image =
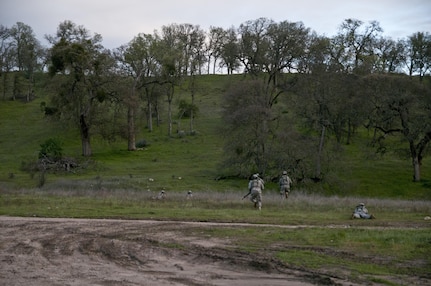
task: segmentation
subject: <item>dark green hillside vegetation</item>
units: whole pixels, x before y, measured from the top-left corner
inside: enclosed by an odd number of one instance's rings
[[[0,167],[0,176],[2,187],[13,188],[33,188],[40,183],[40,172],[33,173],[23,170],[23,166],[37,159],[43,143],[50,139],[60,142],[63,156],[79,162],[79,166],[68,172],[63,170],[49,171],[45,172],[43,188],[86,189],[128,189],[157,192],[162,189],[181,192],[189,190],[198,191],[219,191],[236,190],[244,192],[248,180],[222,169],[222,163],[226,134],[221,133],[222,97],[229,83],[243,80],[243,76],[233,76],[202,76],[197,78],[196,105],[200,112],[195,119],[193,133],[189,129],[189,118],[175,119],[174,136],[168,136],[166,122],[163,118],[160,124],[151,133],[146,130],[143,120],[139,121],[137,141],[145,142],[144,146],[136,151],[127,151],[127,142],[119,136],[110,141],[106,141],[96,132],[92,142],[93,154],[90,158],[82,157],[78,131],[73,125],[69,125],[50,116],[46,116],[41,108],[41,102],[49,102],[49,94],[42,88],[35,90],[36,98],[30,102],[1,100],[0,129],[2,163]],[[395,148],[384,154],[377,153],[375,148],[369,146],[372,134],[363,130],[356,134],[350,145],[338,144],[328,136],[326,160],[323,180],[319,182],[305,181],[297,183],[293,189],[301,189],[325,195],[419,199],[430,199],[431,190],[430,165],[430,158],[424,158],[422,166],[422,182],[413,182],[411,178],[411,163],[407,156],[400,156]],[[176,109],[180,100],[189,101],[189,96],[186,90],[180,88],[174,104]],[[277,192],[277,185],[268,177],[267,192]],[[405,143],[399,141],[397,137],[390,139],[399,147],[405,147]],[[183,129],[185,133],[176,133],[177,128]]]
[[[259,173],[266,182],[266,191],[277,192],[277,180],[283,170],[287,170],[294,181],[294,189],[329,195],[430,199],[431,83],[428,70],[431,38],[428,32],[418,32],[404,40],[394,41],[385,37],[378,21],[366,23],[356,19],[345,19],[335,37],[319,36],[301,22],[275,21],[265,18],[246,21],[236,28],[202,30],[198,25],[174,24],[163,26],[152,34],[139,33],[127,43],[111,51],[102,46],[102,36],[68,20],[60,23],[55,34],[47,36],[50,48],[42,47],[30,27],[23,23],[1,28],[0,33],[4,40],[0,50],[2,58],[0,91],[2,95],[0,122],[2,163],[0,169],[0,180],[9,188],[57,188],[62,185],[71,188],[102,189],[128,188],[156,192],[163,189],[181,192],[192,190],[224,191],[245,189],[250,174]]]

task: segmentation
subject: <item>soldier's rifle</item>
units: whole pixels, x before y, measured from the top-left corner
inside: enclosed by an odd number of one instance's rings
[[[242,199],[245,199],[247,197],[251,194],[251,189],[245,196],[244,195]]]

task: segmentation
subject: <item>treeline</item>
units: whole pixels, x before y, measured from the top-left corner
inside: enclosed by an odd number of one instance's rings
[[[0,26],[1,75],[3,99],[25,95],[27,99],[33,94],[36,72],[48,72],[52,79],[48,88],[55,92],[45,109],[50,115],[75,124],[80,130],[83,156],[92,156],[90,136],[98,129],[107,139],[115,133],[127,138],[128,150],[136,150],[136,119],[139,108],[145,108],[148,130],[153,131],[153,119],[161,117],[161,104],[167,104],[168,136],[172,135],[172,105],[176,90],[186,82],[191,101],[181,111],[190,118],[190,131],[193,132],[196,88],[196,76],[211,73],[244,74],[244,80],[229,88],[224,99],[225,112],[223,118],[226,137],[226,154],[225,167],[241,175],[257,172],[268,174],[281,169],[292,169],[299,178],[323,179],[322,162],[326,137],[331,136],[339,143],[350,143],[358,127],[365,127],[373,132],[373,143],[384,153],[385,139],[389,134],[398,134],[406,143],[408,153],[412,161],[414,180],[419,182],[422,159],[429,151],[431,136],[431,102],[430,87],[431,37],[428,32],[416,32],[406,39],[395,40],[385,37],[378,22],[365,23],[355,19],[348,19],[341,23],[338,34],[332,37],[318,35],[300,22],[275,22],[266,18],[259,18],[228,29],[212,27],[206,32],[196,25],[186,24],[170,24],[151,34],[137,34],[130,42],[110,51],[101,45],[102,37],[70,21],[60,23],[56,34],[45,36],[51,47],[42,47],[29,26],[19,22],[11,28]]]

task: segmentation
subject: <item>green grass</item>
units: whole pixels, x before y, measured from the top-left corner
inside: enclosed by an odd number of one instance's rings
[[[400,281],[393,284],[388,278],[395,279],[399,276],[428,277],[431,264],[428,256],[431,250],[429,229],[371,229],[358,227],[340,228],[317,227],[307,227],[292,229],[284,229],[268,227],[264,228],[235,228],[237,227],[196,229],[191,235],[226,239],[230,242],[228,248],[235,249],[259,255],[263,255],[276,257],[293,268],[314,270],[338,277],[346,275],[350,277],[367,276],[369,280],[379,281],[386,284],[399,285]]]
[[[258,256],[273,257],[295,269],[306,269],[328,274],[333,277],[349,277],[349,282],[358,279],[359,283],[364,283],[364,279],[388,285],[401,285],[398,279],[412,277],[429,277],[431,242],[430,222],[423,219],[431,214],[431,204],[426,201],[349,197],[323,196],[298,191],[291,194],[288,201],[281,201],[276,192],[266,192],[263,198],[263,208],[260,212],[254,209],[250,201],[242,200],[237,191],[221,192],[193,192],[193,199],[187,199],[185,193],[168,190],[166,200],[156,200],[157,191],[134,189],[107,189],[97,185],[90,188],[71,188],[4,190],[0,191],[0,215],[35,217],[145,219],[211,222],[224,222],[229,224],[208,226],[198,225],[183,228],[184,236],[206,239],[219,238],[229,241],[224,246],[227,250],[244,252]],[[350,215],[354,207],[360,201],[365,201],[370,211],[378,217],[374,220],[351,220]],[[170,248],[183,249],[189,247],[178,242],[163,245]],[[249,223],[249,226],[238,226],[231,223]]]
[[[40,189],[0,190],[0,215],[33,216],[47,217],[128,218],[150,219],[154,218],[165,219],[262,223],[292,225],[311,224],[315,225],[340,224],[349,224],[359,226],[367,225],[370,221],[364,220],[349,220],[351,212],[358,202],[365,202],[369,209],[378,219],[373,221],[374,225],[384,226],[399,223],[415,225],[431,214],[431,204],[426,201],[399,200],[389,199],[375,199],[356,197],[330,197],[315,195],[305,192],[296,192],[291,195],[288,201],[280,201],[278,194],[274,192],[265,193],[263,199],[263,211],[259,213],[252,207],[252,203],[247,199],[241,200],[242,196],[236,191],[217,192],[209,191],[194,192],[192,200],[187,199],[186,192],[166,191],[166,197],[163,201],[157,199],[158,192],[150,189],[144,190],[137,188],[124,189],[118,188],[114,190],[98,186],[96,181],[93,186],[67,188],[50,190]]]

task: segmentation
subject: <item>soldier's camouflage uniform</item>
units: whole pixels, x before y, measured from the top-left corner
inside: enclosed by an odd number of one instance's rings
[[[260,211],[262,207],[262,192],[264,189],[264,181],[255,174],[249,182],[248,188],[250,193],[250,199],[254,204],[255,208],[258,208]]]
[[[283,171],[283,173],[279,180],[280,192],[280,196],[287,199],[290,192],[290,186],[291,188],[292,181],[289,176],[288,176],[286,171]]]

